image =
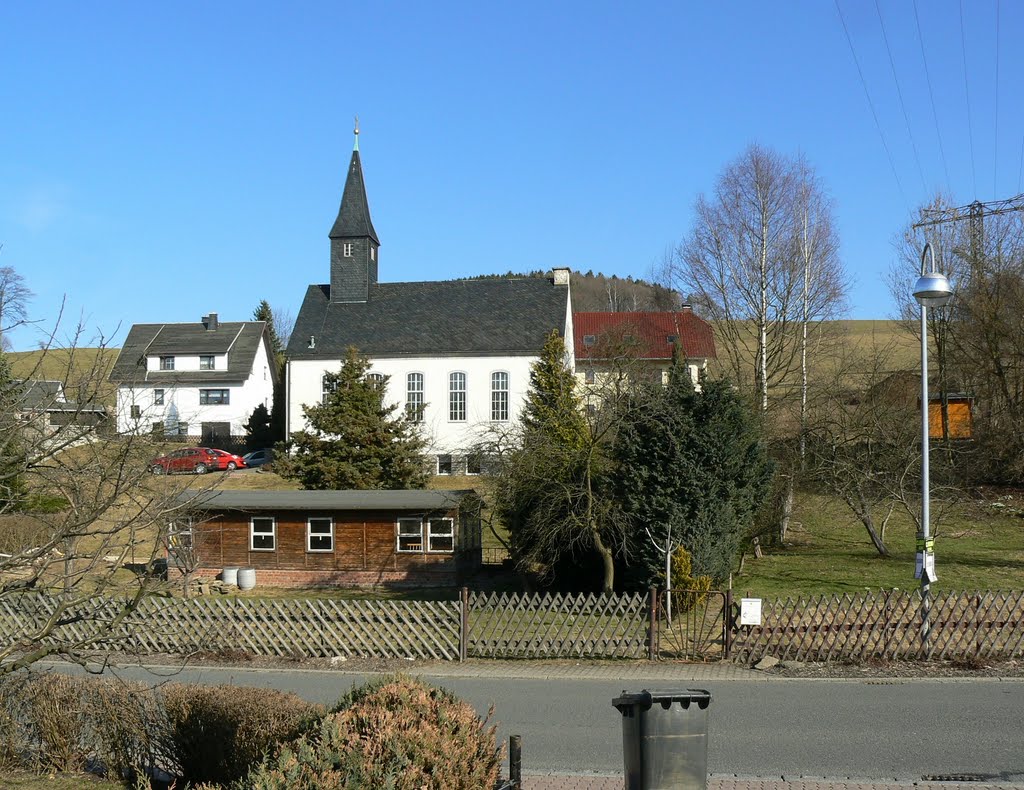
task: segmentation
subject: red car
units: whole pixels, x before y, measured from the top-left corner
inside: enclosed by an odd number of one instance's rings
[[[209,471],[218,471],[228,468],[225,460],[214,451],[207,448],[192,447],[176,450],[166,455],[153,459],[149,465],[152,474],[188,473],[203,474]]]
[[[222,463],[221,469],[232,470],[246,468],[247,465],[243,457],[220,449],[206,448],[202,448],[219,457]]]

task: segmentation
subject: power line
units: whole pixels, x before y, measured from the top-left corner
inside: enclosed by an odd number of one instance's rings
[[[879,4],[879,0],[875,0],[875,6],[883,38],[886,48],[895,85],[900,105],[905,121],[915,160],[924,191],[928,192],[928,188],[909,118],[898,78],[894,60],[887,36]]]
[[[970,106],[965,37],[965,31],[963,11],[963,0],[960,0],[959,6],[960,14],[961,37],[964,79],[967,110],[969,140],[972,170],[972,182],[975,195],[977,195],[977,187],[972,124]]]
[[[995,55],[995,117],[994,140],[994,159],[993,182],[993,195],[998,193],[997,187],[998,169],[998,129],[999,107],[999,41],[1000,19],[1000,0],[996,0],[996,7]]]
[[[909,214],[913,213],[899,177],[893,158],[880,124],[879,119],[869,92],[864,75],[856,55],[848,29],[838,0],[834,0],[835,5],[860,79],[875,125],[879,135],[898,188]]]
[[[940,154],[946,179],[947,190],[952,188],[947,160],[944,151],[940,128],[930,75],[917,6],[917,0],[913,0],[914,12],[922,58],[924,66],[932,112],[937,135]],[[1024,145],[1022,145],[1022,156],[1024,156]]]

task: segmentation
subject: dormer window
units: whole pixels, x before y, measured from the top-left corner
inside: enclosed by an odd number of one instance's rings
[[[676,335],[667,335],[666,340],[667,343],[671,345],[671,344],[675,344],[678,340],[678,336]]]
[[[163,371],[171,371],[175,370],[175,356],[161,356],[159,359],[159,369]]]
[[[588,347],[594,345],[596,341],[596,335],[584,335],[583,340],[583,344]]]
[[[343,243],[343,257],[352,257],[353,253],[353,244],[349,242],[345,242],[347,243]]]
[[[201,355],[199,358],[199,366],[200,370],[208,371],[209,370],[215,370],[215,355]]]

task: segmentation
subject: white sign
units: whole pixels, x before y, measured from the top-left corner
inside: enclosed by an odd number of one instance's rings
[[[761,625],[761,619],[762,599],[758,598],[742,598],[740,608],[740,625]]]

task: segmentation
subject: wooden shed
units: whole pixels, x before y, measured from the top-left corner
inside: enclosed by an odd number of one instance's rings
[[[193,578],[214,578],[226,567],[250,567],[256,569],[257,585],[298,587],[327,586],[456,586],[463,575],[478,570],[481,560],[480,502],[472,491],[424,490],[345,490],[337,491],[224,491],[208,492],[182,500],[182,513],[173,524],[169,563],[173,566],[192,565]]]

